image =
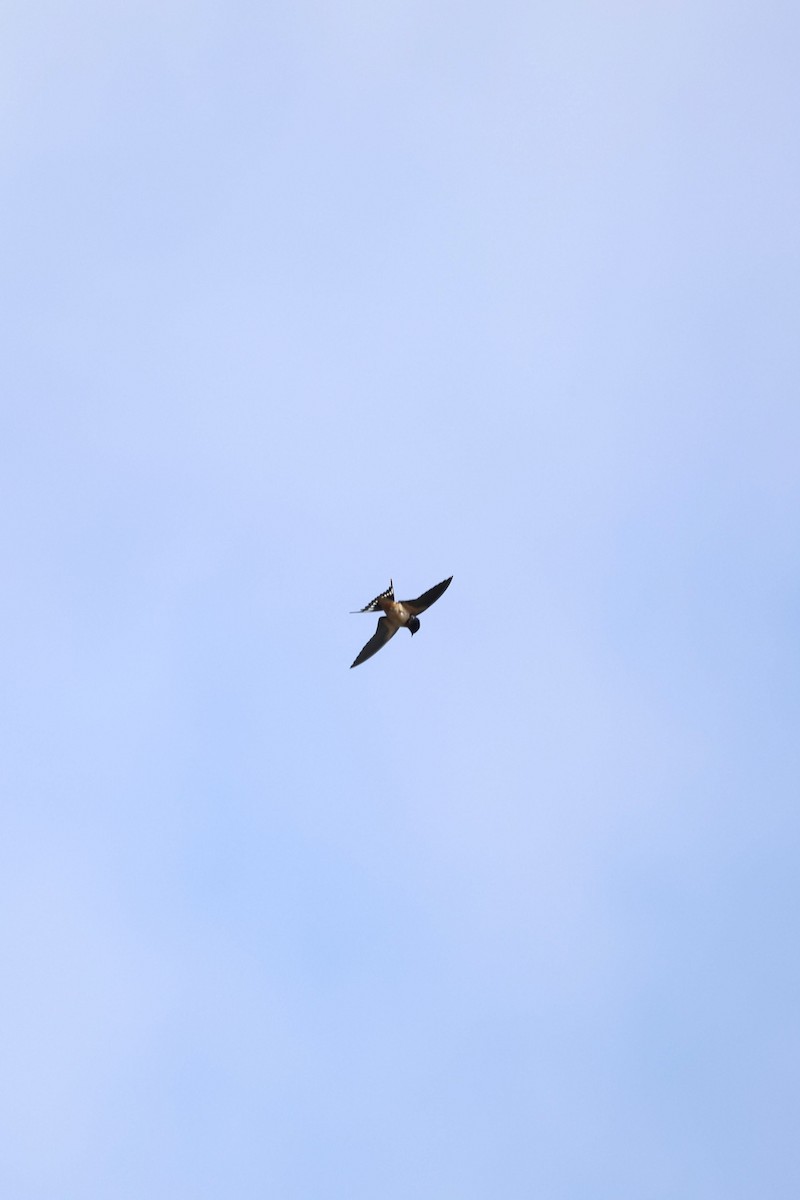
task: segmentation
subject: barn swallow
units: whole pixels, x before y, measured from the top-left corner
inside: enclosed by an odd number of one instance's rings
[[[359,665],[380,650],[399,629],[404,626],[414,635],[420,628],[418,614],[424,611],[440,598],[451,582],[452,576],[428,590],[414,600],[395,601],[392,580],[389,587],[362,609],[355,611],[362,613],[381,611],[385,614],[379,618],[376,632],[363,648],[351,667]]]

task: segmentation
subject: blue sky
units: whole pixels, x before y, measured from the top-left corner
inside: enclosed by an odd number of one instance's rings
[[[16,1200],[195,1200],[201,1198],[508,1200],[790,1200],[800,1187],[800,993],[798,883],[800,536],[798,14],[786,3],[341,4],[10,2],[0,16],[0,119],[4,317],[0,331],[0,621],[0,935],[0,1191]],[[452,573],[455,581],[412,640],[403,632],[363,668],[348,670],[375,618],[349,615],[393,580],[410,597]]]

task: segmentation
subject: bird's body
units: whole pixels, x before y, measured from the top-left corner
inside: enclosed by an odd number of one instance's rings
[[[402,626],[408,628],[412,635],[417,632],[420,626],[418,615],[440,598],[452,580],[451,576],[413,600],[396,601],[394,597],[393,582],[390,580],[390,586],[362,609],[357,611],[361,613],[382,612],[375,634],[363,648],[351,667],[359,665],[383,647]]]

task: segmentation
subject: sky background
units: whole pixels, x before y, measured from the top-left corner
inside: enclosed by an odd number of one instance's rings
[[[0,1194],[16,1200],[484,1200],[793,1200],[800,1192],[800,652],[800,85],[797,5],[767,2],[460,3],[11,0],[0,11],[0,247],[4,301],[0,340]],[[393,581],[404,598],[454,574],[414,641],[403,632],[356,672],[348,666],[374,629],[374,617],[349,615]]]

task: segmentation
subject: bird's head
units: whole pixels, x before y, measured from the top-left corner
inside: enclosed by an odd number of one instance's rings
[[[413,616],[408,619],[407,626],[412,636],[419,630],[420,626],[420,622],[417,616]]]

